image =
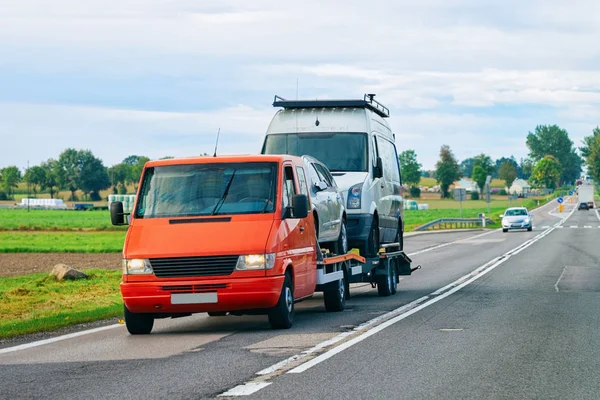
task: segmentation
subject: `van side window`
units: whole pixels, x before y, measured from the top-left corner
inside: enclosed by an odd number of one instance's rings
[[[321,178],[317,172],[313,164],[312,164],[307,165],[309,177],[310,177],[311,185],[317,184],[321,179]]]
[[[308,197],[309,195],[307,183],[305,173],[303,168],[299,166],[296,167],[300,189],[301,193],[307,196]]]
[[[396,151],[394,144],[384,139],[378,140],[379,149],[381,156],[383,164],[383,170],[384,176],[389,182],[400,183],[400,176],[398,159]]]
[[[284,217],[289,217],[292,204],[292,200],[293,196],[297,194],[296,188],[295,186],[293,168],[287,165],[284,170],[283,179],[284,179],[283,186],[283,209]]]
[[[323,166],[319,164],[315,164],[315,167],[319,176],[323,182],[324,181],[330,187],[334,187],[333,180],[326,170]]]

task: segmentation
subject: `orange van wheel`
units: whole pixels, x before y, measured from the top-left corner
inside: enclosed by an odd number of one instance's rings
[[[268,312],[268,317],[271,327],[275,329],[288,329],[293,325],[294,319],[294,301],[292,280],[288,271],[285,277],[280,297],[276,306]]]
[[[126,306],[124,306],[124,315],[126,327],[129,333],[133,335],[144,334],[148,334],[152,331],[154,320],[152,314],[134,313],[128,310]]]

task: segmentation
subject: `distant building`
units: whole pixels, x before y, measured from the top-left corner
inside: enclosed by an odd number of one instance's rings
[[[475,182],[470,179],[464,178],[463,178],[456,182],[455,181],[454,187],[457,188],[463,188],[465,189],[467,193],[478,192],[479,194],[479,188]]]
[[[513,183],[509,190],[508,190],[510,194],[515,194],[519,196],[527,196],[531,191],[531,187],[525,180],[521,179],[516,179]]]

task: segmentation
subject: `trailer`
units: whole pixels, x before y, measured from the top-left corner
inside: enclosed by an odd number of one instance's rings
[[[579,202],[582,203],[587,203],[589,208],[594,208],[594,186],[591,184],[586,184],[588,183],[581,185],[578,187],[578,192]]]
[[[342,255],[336,255],[321,251],[322,256],[317,263],[317,282],[316,291],[324,292],[324,303],[327,312],[343,311],[345,307],[345,301],[350,295],[350,283],[359,283],[363,282],[370,283],[373,288],[377,287],[379,296],[384,297],[396,294],[399,277],[410,275],[422,266],[411,267],[412,261],[404,251],[399,250],[400,243],[391,243],[383,246],[376,258],[366,258],[354,253],[349,253]]]

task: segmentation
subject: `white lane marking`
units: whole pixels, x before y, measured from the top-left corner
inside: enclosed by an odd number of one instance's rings
[[[33,342],[11,347],[0,349],[0,354],[5,354],[11,352],[23,350],[57,342],[85,335],[112,329],[124,326],[121,324],[115,324],[111,325],[78,332],[56,337]]]
[[[578,228],[578,226],[576,225],[571,225],[570,228]]]
[[[559,292],[559,288],[558,286],[561,279],[563,278],[564,274],[566,271],[567,266],[566,265],[562,272],[555,285],[556,292]]]
[[[461,239],[451,242],[449,242],[438,245],[431,247],[412,253],[406,254],[410,257],[420,254],[435,250],[454,244],[464,241],[470,240],[489,235],[498,231],[502,229],[500,228],[491,231],[470,237]]]
[[[328,340],[318,344],[311,348],[299,354],[292,356],[258,372],[256,374],[261,376],[270,374],[282,369],[291,363],[304,358],[322,349],[330,346],[339,342],[347,337],[367,329],[380,321],[418,305],[429,299],[429,296],[424,296],[410,303],[404,305],[396,309],[372,319],[354,328],[352,331],[344,332]]]
[[[541,229],[547,229],[550,227],[548,226],[542,226]]]
[[[600,221],[600,215],[598,209],[594,209],[595,214]]]
[[[220,397],[228,397],[243,396],[247,396],[253,394],[262,389],[270,385],[270,382],[249,382],[244,384],[237,386],[217,396]]]
[[[422,304],[375,327],[370,329],[362,334],[320,355],[313,359],[294,368],[286,373],[301,373],[326,360],[373,335],[392,325],[453,294],[485,275],[507,261],[513,256],[521,252],[546,236],[555,229],[554,227],[547,230],[510,251],[478,268],[481,272],[465,282],[461,283],[454,288],[438,296],[433,298]],[[461,282],[462,278],[455,282]]]
[[[585,227],[584,225],[584,228],[588,228],[589,229],[593,227],[591,226],[586,225]]]

